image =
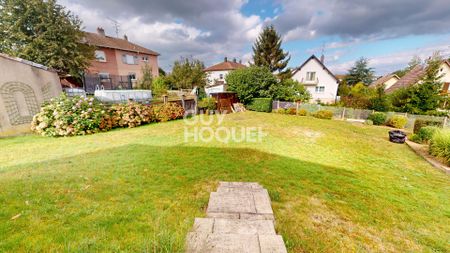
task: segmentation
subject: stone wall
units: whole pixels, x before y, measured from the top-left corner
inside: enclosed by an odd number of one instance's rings
[[[47,70],[44,66],[42,66],[16,58],[9,57],[0,53],[0,136],[13,135],[30,131],[30,123],[33,117],[40,109],[41,104],[45,101],[59,95],[62,91],[58,75],[55,72]]]

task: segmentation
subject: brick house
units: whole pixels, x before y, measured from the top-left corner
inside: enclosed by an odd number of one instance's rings
[[[97,48],[95,52],[95,60],[93,60],[91,65],[86,71],[87,74],[97,74],[102,78],[111,78],[111,76],[116,76],[127,77],[134,82],[142,76],[142,68],[147,64],[151,67],[153,76],[155,77],[159,75],[158,57],[159,53],[130,42],[125,35],[123,39],[107,36],[103,28],[97,28],[97,33],[85,32],[84,43],[96,46]]]

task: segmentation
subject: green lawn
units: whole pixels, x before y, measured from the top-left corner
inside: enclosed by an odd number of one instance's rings
[[[0,252],[183,252],[185,236],[193,224],[194,217],[204,216],[210,192],[215,190],[219,181],[257,181],[269,190],[276,218],[276,231],[282,235],[290,252],[449,252],[450,230],[449,176],[433,168],[404,145],[392,144],[387,139],[388,128],[285,115],[248,112],[226,116],[223,126],[260,126],[267,134],[262,143],[184,143],[184,121],[155,124],[132,129],[123,129],[89,136],[66,138],[51,138],[28,136],[0,139]]]

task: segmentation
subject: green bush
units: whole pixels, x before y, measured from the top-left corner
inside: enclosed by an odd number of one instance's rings
[[[286,110],[286,114],[292,115],[296,115],[297,113],[296,108],[289,108]]]
[[[439,121],[434,120],[430,120],[416,119],[414,123],[414,128],[413,132],[416,133],[423,127],[427,126],[431,126],[442,127],[443,125],[443,123]]]
[[[374,125],[374,122],[372,120],[368,119],[364,122],[364,124],[369,125]]]
[[[413,141],[419,143],[427,143],[431,140],[435,133],[437,133],[440,129],[440,128],[432,126],[425,126],[427,127],[422,127],[418,132],[417,134],[413,134],[412,138],[411,136],[411,141]]]
[[[321,110],[313,114],[314,117],[321,119],[332,119],[333,115],[333,112],[328,110]]]
[[[70,136],[90,134],[102,131],[109,131],[113,126],[112,120],[104,106],[93,98],[76,97],[70,98],[63,94],[60,97],[51,99],[49,102],[44,103],[39,113],[34,116],[31,125],[31,130],[44,136],[50,136],[54,137],[63,136]]]
[[[199,109],[204,111],[209,110],[216,110],[217,104],[215,99],[211,97],[207,98],[203,98],[203,99],[199,101],[198,106]]]
[[[370,114],[368,118],[368,120],[370,120],[372,121],[374,125],[381,125],[385,124],[386,120],[386,114],[381,112],[375,112],[371,114]]]
[[[166,103],[168,104],[158,105],[153,107],[155,116],[157,122],[164,122],[177,119],[183,118],[185,112],[182,106],[176,103]]]
[[[248,106],[247,104],[247,107],[249,110],[261,112],[271,112],[272,110],[272,99],[270,98],[254,98]]]
[[[300,109],[299,111],[298,109],[297,115],[302,116],[307,116],[308,114],[308,112],[304,109]]]
[[[276,113],[282,114],[286,114],[286,109],[282,108],[280,108],[274,111]]]
[[[448,130],[440,130],[434,134],[430,141],[429,152],[430,154],[440,158],[444,160],[447,165],[450,165],[450,131]]]
[[[243,104],[247,105],[251,103],[253,99],[263,97],[270,98],[274,97],[273,91],[274,87],[272,86],[277,86],[279,82],[269,69],[270,68],[264,67],[253,66],[251,67],[238,69],[230,72],[226,77],[226,82],[228,87],[228,91],[232,91],[236,92],[239,99]]]
[[[407,122],[407,118],[404,116],[398,115],[394,115],[389,119],[387,125],[398,129],[402,129],[406,126]]]
[[[145,105],[135,102],[129,102],[125,104],[121,104],[113,105],[110,110],[114,125],[114,127],[124,127],[133,128],[141,125],[150,123],[156,121],[155,115],[151,106]]]

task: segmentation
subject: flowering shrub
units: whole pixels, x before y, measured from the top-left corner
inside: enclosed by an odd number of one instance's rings
[[[313,114],[314,117],[321,119],[329,119],[331,120],[333,116],[333,112],[328,110],[320,110]]]
[[[296,112],[296,108],[290,108],[286,109],[286,114],[295,115],[296,115],[297,111]]]
[[[125,127],[132,128],[143,124],[147,124],[156,121],[154,112],[152,107],[150,106],[134,102],[129,102],[126,104],[121,104],[115,105],[111,108],[110,112],[112,116],[113,122],[115,127]]]
[[[398,115],[394,115],[388,120],[387,125],[398,129],[401,129],[405,127],[408,121],[408,119],[404,116]]]
[[[103,105],[98,102],[93,98],[87,98],[79,97],[69,98],[64,94],[57,98],[54,98],[47,102],[43,105],[40,112],[34,116],[31,126],[32,131],[33,131],[44,136],[69,136],[90,134],[102,131],[109,131],[112,127],[112,122],[111,117],[107,114]]]
[[[308,112],[304,109],[299,109],[297,113],[297,115],[302,116],[307,116],[308,114]]]
[[[154,106],[154,110],[153,111],[155,115],[156,119],[156,121],[161,122],[166,122],[166,121],[178,119],[183,118],[184,114],[184,110],[183,107],[176,103],[168,103],[166,104]]]

